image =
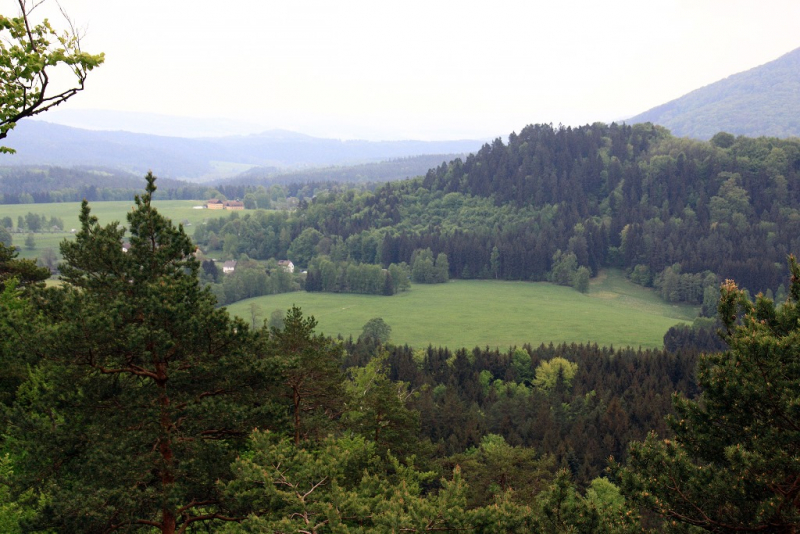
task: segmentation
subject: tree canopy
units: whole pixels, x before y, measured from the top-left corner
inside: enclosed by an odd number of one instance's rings
[[[73,242],[63,242],[62,286],[40,291],[33,301],[39,312],[34,318],[6,315],[17,344],[36,359],[31,375],[18,392],[8,423],[9,444],[22,474],[19,483],[35,486],[46,497],[35,520],[36,527],[75,532],[103,532],[149,527],[165,533],[182,532],[195,523],[236,518],[235,512],[224,502],[217,482],[231,477],[230,464],[252,428],[274,421],[270,403],[264,400],[270,368],[256,357],[258,344],[246,324],[215,308],[213,296],[199,285],[193,244],[183,231],[162,216],[150,205],[156,179],[149,174],[147,189],[128,216],[130,248],[124,253],[121,242],[127,231],[115,222],[101,227],[84,201],[80,218],[82,225]]]
[[[800,367],[797,356],[800,343],[800,268],[792,256],[790,260],[791,284],[788,300],[779,307],[762,295],[753,303],[730,279],[722,285],[719,312],[729,350],[705,356],[699,362],[698,381],[703,393],[697,401],[676,396],[674,402],[676,414],[670,421],[675,439],[660,439],[653,433],[645,441],[632,444],[627,467],[616,469],[624,490],[642,504],[671,520],[716,532],[796,532],[800,526],[800,483]]]

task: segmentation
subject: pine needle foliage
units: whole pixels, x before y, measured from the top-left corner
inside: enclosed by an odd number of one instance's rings
[[[724,533],[745,532],[794,533],[800,529],[800,352],[800,269],[795,259],[790,257],[791,285],[788,300],[779,307],[761,294],[753,304],[730,279],[722,284],[719,314],[724,327],[723,336],[730,347],[729,351],[704,356],[699,362],[698,381],[703,393],[697,401],[678,396],[674,398],[675,415],[670,422],[676,438],[661,440],[653,433],[644,442],[632,443],[627,467],[615,466],[623,489],[640,503],[676,524],[693,525],[708,531]]]

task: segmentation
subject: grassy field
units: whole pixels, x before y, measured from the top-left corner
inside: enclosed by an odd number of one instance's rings
[[[54,216],[62,219],[65,225],[64,232],[51,233],[47,232],[33,234],[37,247],[31,251],[24,247],[26,233],[16,233],[12,235],[14,245],[20,247],[20,258],[37,258],[45,248],[51,248],[58,254],[58,244],[64,239],[72,236],[71,229],[79,227],[80,203],[46,203],[37,204],[0,205],[0,217],[11,217],[16,228],[18,217],[23,216],[30,212],[40,215],[45,215],[49,218]],[[232,212],[226,211],[211,211],[204,209],[194,209],[194,206],[202,205],[203,201],[191,200],[160,200],[152,203],[161,213],[178,223],[189,221],[185,228],[188,234],[192,235],[196,226],[209,218],[226,217]],[[100,223],[105,224],[116,221],[126,224],[126,214],[134,204],[132,201],[118,201],[114,202],[91,202],[90,205],[93,215],[97,216]]]
[[[275,309],[285,310],[295,303],[318,319],[320,332],[358,337],[365,322],[374,317],[381,317],[393,328],[392,341],[422,348],[429,344],[453,347],[496,346],[501,348],[526,343],[595,342],[601,345],[660,347],[665,330],[679,322],[690,322],[696,315],[696,307],[668,305],[651,291],[628,282],[619,271],[607,270],[591,281],[589,294],[581,294],[569,288],[542,283],[487,281],[458,281],[435,285],[414,285],[412,291],[391,297],[310,293],[300,292],[251,299],[230,305],[230,311],[250,321],[250,303],[258,303],[265,318]],[[29,212],[59,217],[64,221],[67,232],[34,234],[36,248],[30,251],[24,247],[25,234],[13,234],[14,244],[20,246],[20,257],[36,258],[48,247],[58,253],[58,245],[63,239],[72,237],[69,229],[78,227],[79,203],[0,205],[0,217],[10,216],[14,222]],[[208,218],[226,216],[230,213],[195,209],[200,201],[155,201],[155,206],[175,222],[189,221],[186,231],[191,235],[195,227]],[[123,221],[133,202],[92,202],[92,212],[102,222]]]
[[[652,348],[661,347],[666,329],[680,322],[691,322],[698,312],[696,307],[671,305],[664,302],[651,291],[628,282],[620,271],[605,271],[592,281],[589,294],[582,294],[570,288],[544,283],[489,281],[452,281],[446,284],[428,285],[413,285],[412,290],[392,297],[298,292],[250,299],[230,305],[228,310],[250,322],[251,318],[251,303],[257,303],[264,319],[275,309],[285,310],[294,304],[301,307],[306,314],[314,315],[319,322],[318,331],[330,335],[358,336],[363,326],[371,317],[382,317],[392,328],[391,342],[418,347],[433,345],[453,348],[483,346],[506,348],[513,345],[570,342],[589,342],[606,345]]]

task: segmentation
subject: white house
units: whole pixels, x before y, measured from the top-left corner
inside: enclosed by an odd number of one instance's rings
[[[223,263],[223,273],[225,274],[229,274],[235,271],[236,266],[237,262],[236,260],[230,260]]]

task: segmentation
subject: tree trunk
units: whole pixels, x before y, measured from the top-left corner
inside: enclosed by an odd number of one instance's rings
[[[294,413],[294,441],[295,445],[300,445],[300,423],[301,419],[300,414],[301,397],[297,388],[294,388],[293,391]]]
[[[160,391],[159,400],[161,411],[160,423],[161,429],[161,435],[159,443],[159,451],[162,461],[162,466],[160,476],[162,486],[161,491],[163,499],[161,529],[162,534],[174,534],[176,530],[176,513],[171,509],[167,499],[175,480],[173,465],[174,461],[171,438],[172,424],[169,407],[171,402],[166,389],[168,379],[167,372],[167,364],[163,362],[157,362],[155,367],[157,376],[156,384]]]

